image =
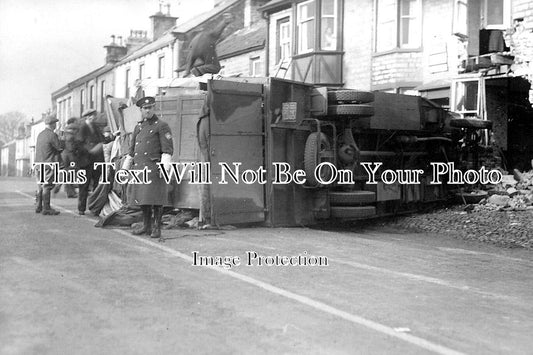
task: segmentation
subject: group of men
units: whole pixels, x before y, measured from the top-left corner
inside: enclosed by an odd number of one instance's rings
[[[136,235],[146,234],[153,238],[160,238],[161,234],[160,230],[163,205],[168,204],[167,185],[160,174],[157,163],[161,163],[167,170],[170,165],[173,152],[173,143],[171,130],[167,123],[159,119],[154,113],[155,103],[155,97],[144,97],[137,101],[136,105],[140,108],[142,120],[135,127],[130,142],[130,149],[123,160],[122,169],[142,169],[146,167],[150,170],[149,178],[150,184],[129,184],[127,201],[130,206],[140,206],[143,214],[143,227],[132,232]],[[55,132],[58,120],[53,114],[44,119],[46,128],[37,136],[35,162],[53,163],[58,162],[67,169],[86,170],[86,182],[79,185],[78,200],[78,213],[83,216],[87,208],[87,198],[91,187],[95,187],[100,179],[101,169],[95,169],[94,163],[104,162],[104,144],[108,143],[112,138],[107,131],[108,139],[96,124],[96,110],[88,110],[82,114],[83,122],[79,123],[77,119],[69,119],[64,130],[63,143]],[[45,215],[58,215],[59,211],[52,208],[50,204],[51,192],[54,187],[53,174],[51,167],[45,166],[45,180],[38,184],[36,213],[41,213]]]

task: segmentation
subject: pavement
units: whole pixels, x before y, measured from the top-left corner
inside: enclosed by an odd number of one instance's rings
[[[0,354],[203,354],[216,352],[222,354],[246,353],[273,354],[531,354],[533,322],[533,257],[529,250],[507,249],[430,233],[412,233],[396,228],[381,227],[360,229],[262,228],[240,228],[233,230],[200,231],[191,229],[163,230],[164,242],[131,235],[127,230],[95,228],[96,218],[76,215],[76,199],[67,199],[62,191],[51,201],[62,212],[58,217],[34,214],[32,179],[0,178]],[[274,266],[275,258],[309,264],[296,266]],[[262,267],[257,260],[248,265],[247,254],[262,256]],[[228,266],[202,266],[199,260],[213,264],[225,261]],[[308,265],[317,261],[327,259],[327,266]]]

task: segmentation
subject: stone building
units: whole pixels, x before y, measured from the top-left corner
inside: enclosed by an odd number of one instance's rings
[[[533,144],[529,138],[533,132],[531,105],[531,93],[533,46],[533,2],[525,0],[482,0],[478,1],[456,0],[272,0],[261,8],[268,26],[266,66],[267,74],[324,86],[399,93],[425,96],[465,117],[471,116],[492,121],[494,126],[491,135],[484,138],[485,143],[491,140],[496,150],[501,150],[505,167],[518,167],[524,170],[531,169],[530,161],[533,156]]]

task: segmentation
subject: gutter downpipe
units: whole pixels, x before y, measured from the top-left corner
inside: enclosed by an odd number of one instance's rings
[[[267,12],[263,12],[262,16],[267,22],[267,30],[265,44],[265,76],[269,78],[269,45],[270,37],[269,39],[270,27],[270,16]]]

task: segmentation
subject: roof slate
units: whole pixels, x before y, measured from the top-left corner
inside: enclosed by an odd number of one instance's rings
[[[233,33],[219,43],[217,45],[217,54],[220,59],[224,59],[224,57],[228,57],[235,53],[255,50],[259,47],[264,47],[266,38],[266,27],[264,24],[260,24],[253,27],[242,29]]]

